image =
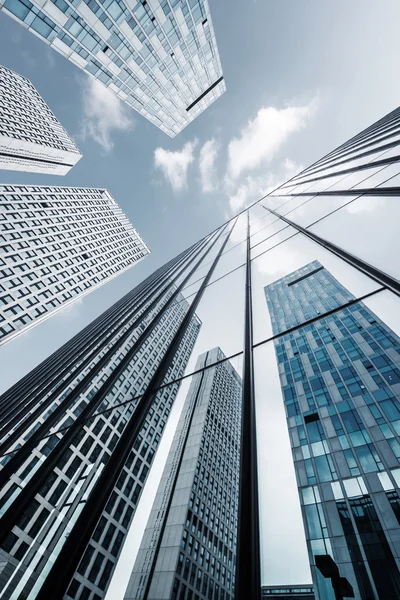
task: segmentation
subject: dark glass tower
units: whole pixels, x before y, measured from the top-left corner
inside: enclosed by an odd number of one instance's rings
[[[196,310],[230,235],[231,227],[223,226],[198,242],[160,268],[8,391],[0,399],[1,438],[0,443],[0,556],[3,568],[0,573],[0,595],[4,598],[99,600],[104,596],[138,502],[163,430],[201,326]],[[188,302],[182,293],[196,275],[197,270],[207,257],[207,273]]]
[[[330,585],[315,566],[315,555],[329,554],[338,565],[341,577],[346,577],[354,588],[356,598],[363,600],[379,599],[394,600],[400,597],[399,548],[400,530],[400,498],[398,492],[400,484],[400,338],[361,302],[353,302],[354,298],[317,260],[264,288],[275,335],[294,327],[296,329],[274,341],[284,399],[316,597],[320,600],[335,598]],[[301,327],[301,324],[312,319],[316,320]],[[348,302],[348,307],[335,311]]]
[[[175,600],[179,598],[232,600],[234,593],[234,581],[238,501],[238,483],[242,384],[241,378],[228,360],[193,376],[157,494],[124,600]],[[220,348],[215,348],[199,356],[195,371],[226,359]]]
[[[36,597],[84,507],[97,502],[96,485],[114,457],[126,454],[120,473],[112,488],[82,558],[74,573],[65,598],[103,598],[136,508],[172,405],[179,388],[179,382],[157,392],[139,434],[127,445],[123,440],[139,399],[151,381],[188,310],[188,304],[179,293],[163,315],[161,310],[173,297],[173,287],[155,308],[145,315],[136,294],[131,293],[65,346],[51,360],[52,366],[44,363],[3,396],[3,430],[1,482],[3,486],[1,499],[2,529],[1,557],[4,567],[0,575],[2,597]],[[168,370],[168,377],[173,380],[182,376],[201,326],[195,315],[191,320]]]

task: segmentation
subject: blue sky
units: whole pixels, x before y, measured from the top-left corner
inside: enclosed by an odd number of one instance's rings
[[[1,392],[47,356],[161,264],[216,226],[238,210],[286,178],[301,166],[306,166],[398,105],[400,96],[398,24],[400,20],[399,0],[338,0],[330,3],[317,0],[247,0],[209,0],[218,45],[228,91],[179,135],[172,140],[127,106],[114,99],[85,74],[9,18],[0,12],[0,62],[29,78],[83,152],[83,159],[64,178],[2,171],[2,182],[107,187],[153,251],[152,255],[134,268],[9,344],[0,349],[0,359],[4,368]],[[349,231],[359,230],[350,243],[364,243],[363,251],[370,251],[362,231],[372,231],[381,207],[374,206],[347,214],[347,228],[338,220],[323,229],[325,235],[348,241]],[[293,569],[287,582],[308,581],[308,573],[301,539],[301,525],[297,516],[297,522],[288,520],[286,540],[290,541],[290,532],[300,540],[298,554],[293,554]],[[281,554],[272,552],[265,560],[264,579],[270,583],[281,583],[285,573],[280,566],[284,550],[281,543]],[[260,279],[262,286],[286,273],[270,267],[263,271],[268,280]],[[271,548],[267,539],[275,539],[267,522],[264,526],[265,548]],[[276,258],[297,269],[293,259],[282,253]],[[386,243],[393,257],[394,224]],[[293,475],[287,453],[287,473],[293,494]],[[280,436],[287,442],[284,422],[279,412]],[[281,403],[278,389],[276,407]]]

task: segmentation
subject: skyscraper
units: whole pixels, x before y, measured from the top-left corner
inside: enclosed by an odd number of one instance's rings
[[[64,175],[82,158],[79,150],[29,80],[14,72],[0,65],[0,169],[6,169],[60,175]]]
[[[224,226],[208,235],[158,269],[128,294],[0,397],[1,438],[0,443],[0,561],[3,567],[0,573],[0,595],[27,595],[36,600],[97,600],[103,597],[136,506],[169,412],[201,326],[196,311],[229,239],[231,227]],[[182,294],[203,262],[211,254],[212,258],[205,275],[189,303]]]
[[[274,261],[279,262],[279,253],[274,255],[277,247],[288,242],[284,239],[263,244],[278,233],[275,229],[271,236],[270,226],[275,226],[278,218],[295,230],[281,229],[290,241],[285,248],[294,253],[299,247],[295,242],[312,240],[311,253],[319,245],[368,277],[374,284],[367,297],[383,298],[395,294],[400,298],[400,284],[391,274],[364,260],[362,248],[357,256],[317,235],[311,227],[301,220],[305,227],[288,221],[285,215],[279,213],[281,201],[286,213],[288,201],[293,198],[296,208],[308,203],[311,195],[315,209],[318,205],[318,223],[332,214],[339,215],[340,207],[363,202],[364,198],[386,198],[399,196],[399,188],[391,185],[395,180],[400,159],[397,146],[400,142],[398,134],[400,110],[396,110],[349,141],[279,188],[277,194],[267,196],[244,210],[240,216],[234,217],[195,243],[156,271],[127,296],[45,361],[0,398],[0,418],[2,439],[0,439],[0,502],[4,513],[0,518],[0,548],[5,552],[0,559],[4,599],[15,584],[19,586],[18,577],[25,576],[25,581],[20,585],[26,587],[21,596],[30,594],[29,600],[72,600],[99,600],[104,593],[99,584],[106,586],[114,564],[107,550],[100,550],[98,539],[103,547],[111,543],[109,536],[117,536],[117,532],[108,527],[111,522],[124,536],[125,525],[118,526],[126,514],[125,496],[118,500],[117,484],[122,486],[122,497],[126,486],[129,495],[131,472],[130,454],[133,448],[143,451],[146,456],[150,446],[147,435],[152,439],[154,426],[148,424],[157,421],[154,411],[159,399],[183,379],[199,375],[188,367],[184,376],[178,366],[184,369],[179,356],[185,336],[191,331],[197,315],[202,319],[202,338],[197,344],[203,346],[206,339],[210,347],[209,337],[223,341],[224,347],[230,350],[226,360],[241,357],[243,366],[242,373],[242,397],[241,442],[238,450],[240,457],[235,466],[239,483],[238,529],[236,555],[235,592],[238,598],[259,597],[261,589],[259,550],[258,485],[257,477],[258,471],[256,435],[256,412],[255,399],[259,393],[260,364],[257,358],[258,350],[271,341],[270,336],[264,338],[258,315],[259,305],[254,292],[263,288],[255,283],[255,273],[262,277],[263,267],[269,268]],[[354,481],[349,481],[360,477],[354,468],[364,469],[366,448],[356,450],[359,437],[348,434],[336,434],[334,423],[343,425],[343,431],[347,430],[347,415],[343,418],[340,412],[339,421],[333,418],[331,432],[333,461],[319,458],[320,444],[310,449],[310,460],[305,459],[304,466],[308,471],[302,470],[302,489],[306,487],[304,508],[316,528],[311,530],[309,552],[328,551],[324,541],[335,549],[333,556],[340,566],[343,576],[349,576],[358,594],[356,578],[347,548],[347,539],[357,560],[357,550],[359,546],[362,559],[368,555],[368,560],[357,561],[357,568],[370,574],[375,549],[387,551],[384,541],[388,538],[378,529],[369,539],[375,542],[378,538],[379,544],[368,547],[370,516],[375,517],[368,504],[368,514],[364,522],[358,517],[366,515],[354,507],[352,494]],[[294,334],[297,341],[298,331],[307,333],[306,327],[310,325],[318,330],[318,324],[346,309],[346,321],[342,329],[347,328],[352,341],[363,346],[361,350],[375,359],[376,349],[396,362],[398,338],[360,303],[366,296],[362,296],[355,300],[342,286],[329,288],[325,281],[320,305],[307,313],[296,311],[296,326],[288,333],[284,321],[274,325],[278,338]],[[380,527],[383,522],[387,525],[397,509],[397,494],[400,488],[388,489],[396,481],[398,465],[396,457],[398,440],[396,430],[398,424],[395,415],[396,404],[391,401],[387,403],[378,395],[376,403],[373,392],[381,392],[379,387],[371,392],[372,402],[367,407],[375,417],[376,426],[370,428],[368,432],[381,457],[387,475],[380,471],[377,477],[387,489],[380,488],[380,504],[387,512],[382,517],[379,506],[375,504],[376,492],[372,487],[376,482],[376,471],[364,476],[372,504],[377,511]],[[328,427],[331,407],[320,405],[324,401],[317,384],[312,380],[306,406],[315,415],[305,423],[323,421],[322,427]],[[156,335],[162,318],[167,318],[176,303],[184,308],[183,314],[172,340],[170,334],[170,321],[166,331],[167,339],[164,347],[162,338]],[[314,444],[314,432],[302,434],[301,414],[296,414],[296,407],[288,391],[289,428],[299,427],[303,442],[295,447],[296,456],[300,453],[301,447]],[[115,431],[116,439],[106,428],[115,426],[101,423],[100,439],[96,427],[96,420],[115,413],[119,419],[121,410],[134,404],[136,408],[125,423],[123,414],[121,426],[116,421],[115,428],[122,427],[122,431]],[[335,496],[329,496],[332,489],[337,496],[345,491],[344,506],[348,508],[348,521],[343,511],[335,522],[335,526],[339,524],[339,534],[331,526],[330,517],[326,520],[324,509],[338,511]],[[312,473],[320,469],[327,473],[325,466],[335,465],[342,455],[340,470],[341,480],[314,482]],[[355,306],[363,308],[374,322],[360,321],[366,340],[360,343],[360,339],[347,324],[354,318],[361,319],[355,311]],[[94,462],[102,458],[96,454],[102,452],[107,455],[100,468],[97,462],[82,473],[79,466],[76,473],[74,461],[76,454],[84,461],[83,451],[93,453]],[[346,355],[353,369],[360,368],[353,351],[347,347],[341,353],[339,342],[335,350],[343,364],[339,363],[337,367],[347,366]],[[378,584],[393,585],[387,574],[393,564],[393,554],[384,554],[382,569],[385,575]],[[348,395],[353,394],[358,380],[351,381],[348,370],[337,376],[345,380],[338,392],[347,390]],[[334,210],[326,213],[318,197],[326,194],[335,198]],[[157,356],[144,349],[144,344],[154,332],[157,344]],[[389,541],[389,549],[393,549],[396,543],[397,523],[387,526],[385,531],[394,532]],[[354,462],[345,469],[345,451],[354,448]],[[142,385],[137,396],[126,387],[132,379]],[[389,364],[389,372],[378,363],[378,367],[383,377],[394,377],[396,371]],[[283,320],[283,311],[287,309],[291,315],[287,302],[276,305],[277,317]],[[318,498],[323,498],[324,508],[319,500],[309,509],[310,491]],[[321,598],[324,583],[318,579],[319,574],[313,573],[319,586],[315,593]],[[124,346],[134,335],[136,331],[138,337],[126,354]],[[286,288],[291,291],[313,279],[307,278]],[[180,592],[188,599],[194,590],[185,588],[181,583]],[[138,358],[138,378],[130,376],[129,364],[136,368]],[[306,375],[310,382],[314,372],[315,362],[311,363]],[[385,385],[385,395],[397,388],[388,381]],[[369,418],[367,410],[357,406],[363,420]],[[108,398],[113,398],[118,394],[118,404],[107,406]],[[270,205],[276,209],[268,224],[267,216]],[[266,312],[263,297],[261,319],[265,324]],[[324,314],[322,301],[331,308],[330,314]],[[37,509],[34,500],[40,503],[50,514]],[[315,223],[315,210],[311,210],[308,221]],[[92,385],[99,388],[92,397],[88,388]],[[394,202],[387,214],[391,219],[395,211]],[[317,347],[311,341],[310,361]],[[379,570],[374,562],[374,581],[378,576]],[[60,489],[54,476],[62,478],[63,482]],[[140,381],[151,370],[151,380]],[[207,368],[202,368],[199,372],[206,372],[215,365],[207,364]],[[365,373],[360,381],[371,384]],[[317,190],[307,188],[310,182],[317,185]],[[346,444],[347,436],[350,448],[342,449],[341,443]],[[313,314],[316,318],[305,325],[304,318],[311,319]],[[347,184],[342,175],[352,175]],[[310,277],[321,277],[322,269]],[[331,486],[330,483],[343,483],[343,487]],[[94,548],[98,549],[104,556],[96,556]],[[313,299],[313,295],[307,291],[307,301]],[[339,324],[335,336],[342,335]],[[393,412],[389,420],[385,416],[393,408]],[[321,521],[315,521],[316,514],[322,515]],[[70,496],[73,487],[78,497]],[[345,309],[337,304],[341,302],[347,303]],[[211,545],[212,553],[214,538],[206,543]],[[333,176],[337,180],[333,190],[332,183]],[[346,405],[342,403],[343,413],[347,412]],[[376,211],[374,217],[380,216],[382,211]],[[29,554],[22,541],[30,547]],[[362,401],[355,396],[354,404]],[[124,483],[122,478],[126,475],[129,479]],[[327,502],[321,492],[331,499]],[[287,566],[285,554],[282,565]],[[325,347],[325,333],[321,344]],[[30,562],[35,557],[40,563]],[[235,239],[229,239],[233,230]],[[363,501],[369,501],[367,496],[363,495]],[[344,528],[339,522],[343,516]],[[128,380],[124,380],[124,373],[128,374]],[[238,252],[230,252],[238,246]],[[246,258],[243,264],[243,248]],[[94,486],[86,493],[92,482]],[[380,262],[385,264],[380,253]],[[327,297],[323,295],[326,291],[330,292]],[[388,156],[383,156],[382,152],[388,152]],[[291,307],[296,308],[295,299]],[[97,479],[86,480],[86,476]],[[330,447],[327,442],[322,448]],[[186,299],[179,297],[182,292]],[[288,316],[288,326],[292,322]],[[305,404],[300,409],[306,411]],[[209,594],[211,588],[207,580]],[[170,372],[176,366],[177,371]],[[64,483],[67,487],[63,493]],[[29,585],[33,591],[28,592]]]
[[[144,301],[140,290],[134,290],[58,351],[50,360],[46,361],[2,397],[7,409],[3,412],[0,479],[2,488],[0,529],[2,538],[0,553],[0,597],[15,597],[85,599],[103,598],[139,499],[179,386],[178,381],[155,393],[152,403],[138,434],[127,441],[128,430],[137,415],[141,398],[159,370],[163,358],[187,315],[188,304],[171,285],[160,302]],[[70,575],[67,587],[59,596],[41,588],[84,508],[93,511],[97,505],[99,517],[89,543],[79,555],[78,566]],[[195,315],[185,330],[167,373],[169,380],[182,377],[201,326]],[[113,466],[111,471],[118,474],[103,505],[99,508],[99,487],[104,489],[101,479],[114,460],[121,461],[120,470]]]
[[[209,8],[207,0],[181,0],[170,2],[159,0],[114,0],[101,3],[96,0],[72,2],[61,0],[50,0],[44,3],[39,0],[0,0],[0,8],[19,22],[76,65],[93,76],[124,101],[166,133],[173,137],[195,118],[226,90]]]
[[[234,595],[234,580],[237,521],[238,483],[242,380],[228,360],[193,376],[148,523],[126,593],[125,600],[174,600],[178,598],[189,598],[230,600]],[[218,347],[199,356],[195,371],[224,360],[225,356]]]
[[[353,297],[317,260],[264,288],[275,335],[294,327],[293,331],[280,337],[274,341],[284,399],[316,597],[320,600],[335,598],[330,585],[315,566],[315,555],[330,555],[338,565],[341,576],[347,578],[359,600],[400,598],[400,550],[398,541],[400,534],[400,498],[396,490],[400,483],[400,368],[400,338],[368,308],[361,302],[355,302]],[[317,319],[303,326],[309,319]]]
[[[1,291],[0,296],[0,344],[11,339],[75,300],[131,267],[150,251],[108,191],[102,189],[8,185],[1,185],[0,190],[0,254]]]

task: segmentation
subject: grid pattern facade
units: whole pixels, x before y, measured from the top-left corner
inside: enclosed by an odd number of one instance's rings
[[[91,600],[101,592],[97,588],[105,563],[84,582],[78,577],[79,564],[92,540],[130,453],[152,410],[156,394],[181,380],[165,380],[195,315],[210,301],[209,287],[226,279],[232,283],[239,268],[245,277],[213,297],[211,310],[219,310],[207,324],[232,352],[222,361],[243,358],[240,466],[237,473],[240,484],[235,592],[238,597],[258,598],[261,592],[259,536],[255,398],[259,392],[253,381],[260,373],[252,351],[284,338],[286,355],[279,348],[279,360],[303,504],[316,596],[331,599],[333,594],[315,572],[313,553],[331,551],[344,577],[349,578],[359,597],[393,597],[392,588],[397,586],[398,571],[392,567],[397,558],[398,515],[397,403],[397,372],[398,338],[360,302],[369,298],[400,297],[400,282],[370,262],[318,236],[319,223],[344,207],[371,197],[398,197],[400,190],[396,185],[399,175],[400,109],[395,110],[279,188],[280,198],[275,195],[263,198],[161,267],[129,294],[0,398],[1,443],[0,496],[6,504],[10,481],[45,438],[50,438],[70,406],[77,405],[80,396],[108,363],[113,365],[81,413],[62,429],[60,442],[49,444],[44,461],[20,489],[0,518],[0,547],[10,543],[10,533],[20,535],[19,526],[32,500],[40,500],[42,489],[64,456],[66,444],[70,447],[98,410],[96,418],[137,401],[135,410],[121,432],[75,522],[70,520],[67,534],[56,542],[55,551],[36,581],[34,591],[21,594],[39,600],[69,598],[71,593]],[[253,341],[252,330],[260,334],[252,275],[276,259],[275,248],[295,236],[301,243],[312,238],[308,260],[314,260],[318,245],[374,281],[373,290],[355,299],[316,263],[301,271],[281,290],[283,311],[276,319],[285,328],[274,335]],[[160,349],[154,374],[139,397],[127,399],[107,409],[99,408],[144,343],[182,291],[191,301],[171,343]],[[130,336],[152,312],[152,317],[116,368],[113,360]],[[291,223],[284,215],[309,202],[320,209],[316,223],[316,211]],[[240,235],[246,256],[244,264],[242,251],[228,267],[225,256],[238,243],[230,237],[233,227]],[[8,586],[16,566],[8,552],[1,562],[4,586]],[[323,278],[323,286],[309,289],[299,308],[294,292],[313,282],[312,277]],[[226,310],[226,298],[236,295],[245,302],[237,316]],[[278,218],[286,224],[283,241],[270,232]],[[179,593],[189,597],[193,589],[178,576]],[[239,348],[228,341],[236,326],[243,344]],[[320,196],[334,197],[335,203],[326,210]],[[297,356],[301,354],[304,376],[299,364],[289,362]],[[334,327],[333,338],[318,323]],[[44,422],[34,431],[30,428],[44,414]],[[105,355],[101,352],[112,338],[115,342]],[[97,556],[91,555],[87,569],[92,569]],[[356,359],[359,351],[369,358],[363,362]],[[94,365],[87,375],[80,376],[89,363]],[[310,174],[324,164],[322,175]],[[71,588],[71,579],[78,580],[79,589]],[[184,374],[184,378],[199,375],[199,371]],[[53,410],[48,410],[58,398],[60,405]],[[323,361],[321,349],[332,357]],[[273,244],[260,246],[274,236]],[[265,323],[265,305],[260,318]],[[311,320],[304,321],[306,309]],[[40,512],[35,514],[42,527]],[[76,377],[79,383],[70,389]],[[129,318],[130,326],[122,332]]]
[[[76,146],[29,80],[10,70],[0,65],[0,168],[51,174],[65,175],[80,159],[81,155]]]
[[[261,598],[279,598],[282,600],[314,600],[315,597],[312,586],[302,585],[296,585],[292,586],[262,586]]]
[[[398,542],[400,533],[400,403],[400,338],[360,301],[302,327],[302,323],[351,301],[353,297],[319,262],[316,261],[264,288],[275,334],[300,325],[296,330],[274,340],[288,423],[316,596],[322,600],[334,598],[332,588],[315,567],[314,555],[329,553],[337,563],[342,577],[346,577],[354,588],[356,598],[363,600],[394,599],[400,597],[400,547]]]
[[[5,185],[0,187],[0,343],[8,340],[80,297],[101,285],[111,278],[128,269],[150,251],[107,190],[101,189]]]
[[[242,384],[240,377],[228,361],[193,377],[144,536],[125,596],[125,600],[138,600],[145,597],[149,600],[230,600],[234,595],[234,580],[238,501],[238,478]],[[225,358],[221,350],[216,348],[198,357],[196,370]],[[149,590],[145,596],[146,585]]]
[[[104,84],[120,98],[173,138],[178,133],[226,90],[220,61],[207,0],[82,0],[34,0],[0,0],[0,7],[68,59]]]
[[[126,361],[118,379],[95,408],[90,408],[112,372],[122,364],[143,331],[171,296],[170,292],[156,310],[145,317],[139,326],[130,331],[137,316],[131,309],[120,321],[114,321],[115,331],[104,345],[101,337],[98,352],[90,362],[67,372],[66,377],[72,378],[68,388],[62,385],[53,400],[41,408],[42,399],[33,406],[39,415],[25,426],[24,415],[8,433],[19,432],[1,463],[4,468],[16,450],[45,423],[49,415],[59,413],[57,420],[50,433],[38,441],[30,455],[13,474],[9,482],[3,489],[0,514],[4,514],[30,479],[36,476],[54,449],[63,442],[65,448],[55,466],[0,548],[3,570],[0,574],[1,597],[18,597],[35,598],[50,568],[78,517],[110,456],[116,447],[127,423],[135,411],[136,401],[131,399],[140,397],[157,367],[161,356],[173,337],[187,310],[187,304],[180,295],[163,316],[131,360]],[[179,383],[174,383],[157,394],[141,431],[137,437],[64,598],[68,600],[97,600],[103,598],[136,508],[171,408],[179,388]],[[172,380],[182,376],[200,329],[200,321],[194,317],[187,330],[168,372],[168,377]],[[71,436],[72,427],[85,412],[91,414],[75,436]],[[76,393],[73,401],[65,405],[72,393],[80,387],[82,380],[86,381],[83,391]],[[93,368],[99,365],[111,348],[111,356],[92,377]]]

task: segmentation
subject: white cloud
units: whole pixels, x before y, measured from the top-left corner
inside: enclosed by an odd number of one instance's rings
[[[230,194],[229,199],[229,205],[233,214],[238,212],[248,205],[264,196],[292,177],[292,176],[301,171],[303,167],[295,163],[291,160],[287,158],[283,163],[279,173],[269,173],[265,175],[253,176],[247,176],[243,182],[236,188],[235,192]],[[226,185],[231,188],[235,185],[231,180]]]
[[[274,276],[271,280],[271,282],[292,272],[310,262],[309,257],[300,252],[296,247],[296,252],[293,251],[293,246],[288,248],[286,244],[281,244],[276,250],[261,256],[254,261],[254,263],[261,274],[268,276]],[[270,283],[269,279],[264,284]]]
[[[218,186],[217,177],[215,166],[215,162],[220,148],[219,142],[213,138],[207,141],[206,141],[200,151],[199,160],[199,164],[202,192],[207,193],[212,192],[216,190]]]
[[[105,152],[109,152],[113,149],[112,134],[115,131],[127,131],[133,129],[134,125],[134,121],[131,115],[133,111],[126,106],[119,100],[117,96],[103,85],[93,78],[89,77],[84,83],[83,92],[83,109],[84,113],[83,126],[83,135],[90,137],[100,144]]]
[[[243,208],[266,194],[271,186],[270,183],[270,175],[265,176],[248,176],[244,181],[237,189],[235,193],[229,197],[229,205],[232,212],[234,214],[238,212]]]
[[[235,181],[243,172],[259,167],[261,164],[270,162],[290,134],[298,131],[304,127],[315,110],[317,101],[313,100],[308,106],[289,106],[283,109],[277,109],[273,107],[262,107],[254,119],[249,121],[242,131],[240,136],[231,140],[228,147],[228,161],[227,176]]]
[[[194,162],[194,150],[198,142],[196,138],[191,142],[187,142],[183,147],[181,151],[169,151],[159,147],[154,151],[154,161],[155,167],[161,170],[167,181],[169,181],[172,187],[176,191],[184,190],[187,186],[187,175],[188,167]]]

